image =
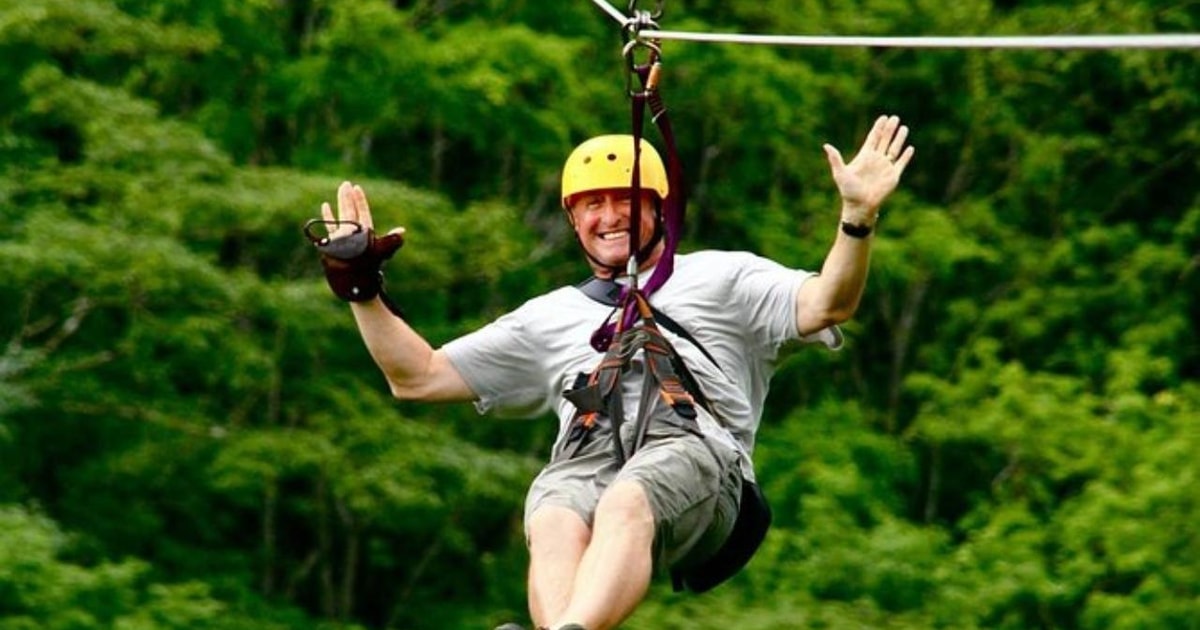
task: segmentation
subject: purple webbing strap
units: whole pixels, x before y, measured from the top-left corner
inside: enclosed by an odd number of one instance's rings
[[[648,106],[665,144],[669,194],[662,204],[662,218],[664,225],[664,248],[654,271],[643,287],[636,288],[646,298],[660,288],[673,273],[675,254],[684,222],[686,206],[681,164],[678,157],[673,131],[660,93],[655,89],[632,95],[633,107],[632,111],[634,146],[634,168],[631,186],[634,196],[631,202],[631,256],[635,255],[640,245],[640,143],[644,118],[644,107]],[[629,329],[639,315],[629,287],[625,287],[619,296],[621,329]],[[590,344],[599,352],[606,351],[615,334],[616,323],[607,322],[594,332]],[[647,81],[651,67],[646,65],[635,68],[644,85]]]
[[[669,195],[662,203],[663,220],[665,232],[663,253],[653,273],[642,290],[644,295],[648,296],[661,287],[673,272],[675,254],[684,223],[686,208],[685,192],[682,177],[682,171],[670,122],[660,95],[657,90],[651,93],[649,101],[652,117],[662,135],[667,152],[667,162]]]
[[[644,91],[631,96],[632,110],[633,160],[631,183],[631,200],[629,254],[631,260],[635,259],[641,249],[641,167],[641,144],[646,96]],[[633,284],[636,285],[636,278],[632,278]]]

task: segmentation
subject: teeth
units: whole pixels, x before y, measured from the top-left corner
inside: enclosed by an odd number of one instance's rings
[[[614,232],[603,233],[599,235],[599,238],[603,240],[613,240],[618,239],[623,237],[628,233],[625,231],[618,231]]]

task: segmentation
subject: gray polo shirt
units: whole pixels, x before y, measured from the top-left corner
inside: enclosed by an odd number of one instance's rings
[[[708,250],[676,256],[673,276],[649,298],[652,304],[684,327],[716,360],[719,368],[691,343],[660,327],[681,355],[715,409],[717,420],[701,413],[703,432],[736,447],[745,457],[744,474],[754,478],[749,459],[780,348],[787,341],[821,342],[833,350],[841,346],[841,334],[835,326],[800,339],[796,329],[795,300],[800,285],[815,274],[789,268],[751,253]],[[477,410],[505,416],[534,417],[553,410],[560,420],[560,440],[576,409],[561,394],[572,386],[579,372],[590,372],[603,356],[590,346],[591,335],[610,315],[614,309],[590,299],[575,287],[564,287],[532,299],[480,329],[447,343],[442,349],[477,397]],[[641,385],[640,373],[623,377],[626,417],[636,417]],[[650,270],[640,277],[648,280]]]

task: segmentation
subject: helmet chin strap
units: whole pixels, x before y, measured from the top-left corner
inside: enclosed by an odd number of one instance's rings
[[[636,260],[640,262],[648,259],[653,251],[663,239],[664,229],[660,203],[655,202],[655,213],[654,230],[650,238],[644,246],[637,251]],[[585,247],[576,232],[576,240],[587,257],[593,264],[610,272],[610,277],[614,279],[623,275],[627,275],[626,263],[613,265],[600,261]]]

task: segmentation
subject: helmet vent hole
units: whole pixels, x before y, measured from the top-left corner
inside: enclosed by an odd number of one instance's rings
[[[590,163],[592,161],[592,157],[591,156],[587,156],[583,158],[583,163],[586,164]]]
[[[607,154],[607,158],[610,162],[612,161],[616,161],[617,157],[615,154],[611,153]]]

